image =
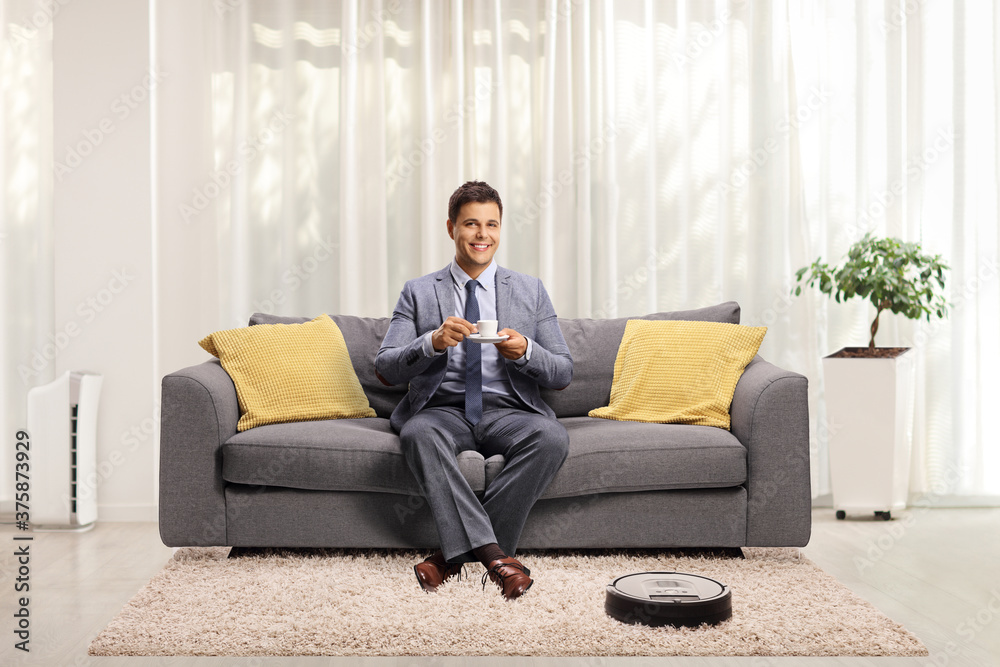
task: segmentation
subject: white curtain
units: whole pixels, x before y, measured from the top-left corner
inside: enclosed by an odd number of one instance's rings
[[[765,113],[780,113],[788,106],[787,40],[751,42],[749,33],[785,26],[785,12],[765,5],[751,13],[746,3],[474,2],[299,2],[245,2],[214,17],[219,31],[212,82],[217,171],[231,161],[235,184],[219,202],[228,293],[224,315],[234,326],[259,305],[296,313],[323,308],[372,315],[388,314],[404,280],[444,266],[452,254],[444,230],[448,195],[463,181],[477,177],[491,182],[504,197],[506,227],[498,261],[544,279],[560,312],[568,316],[614,316],[712,303],[728,297],[750,303],[749,276],[761,270],[782,271],[766,254],[789,254],[784,234],[763,233],[786,225],[787,205],[767,217],[749,215],[750,209],[768,207],[771,195],[789,197],[790,143],[784,141],[766,169],[777,174],[775,191],[754,195],[744,186],[720,195],[719,176],[732,174],[747,160],[751,140],[766,127]],[[763,91],[756,108],[751,109],[750,85]]]
[[[998,287],[998,139],[1000,100],[1000,9],[987,0],[900,2],[812,2],[790,3],[794,83],[801,101],[815,90],[825,101],[814,110],[804,108],[800,132],[806,234],[809,261],[817,256],[839,260],[850,245],[868,231],[920,242],[926,251],[941,254],[951,267],[948,298],[952,305],[947,320],[912,322],[899,317],[881,318],[877,343],[916,347],[918,365],[913,492],[928,504],[995,502],[1000,490],[1000,450],[990,416],[1000,401],[1000,291]],[[813,360],[847,345],[863,345],[875,309],[861,301],[839,304],[809,294],[803,305],[815,316],[807,347]],[[825,462],[825,434],[837,425],[826,422],[821,400],[817,405],[817,452]],[[814,384],[822,380],[821,369],[812,365],[806,370]]]
[[[52,264],[52,12],[29,0],[0,0],[0,183],[3,189],[0,198],[0,370],[0,429],[5,442],[14,442],[16,431],[26,427],[26,394],[30,388],[54,380],[55,360],[65,342],[55,333]],[[0,464],[0,499],[13,500],[13,444],[0,448],[4,456]]]
[[[240,326],[254,310],[303,315],[334,312],[387,316],[404,281],[444,266],[453,252],[444,230],[447,197],[463,180],[483,178],[499,189],[506,207],[499,263],[542,277],[563,317],[615,317],[739,300],[744,323],[770,326],[761,355],[810,377],[814,495],[828,493],[827,437],[820,358],[844,346],[864,344],[873,309],[863,301],[835,304],[815,293],[791,299],[793,271],[820,256],[834,263],[868,230],[917,242],[950,262],[951,316],[928,324],[884,317],[878,343],[918,347],[919,369],[913,487],[926,503],[1000,495],[1000,452],[988,418],[998,399],[1000,301],[997,286],[998,9],[990,2],[693,1],[488,1],[298,0],[217,4],[213,12],[212,129],[215,139],[214,173],[233,182],[215,199],[220,239],[221,325]]]

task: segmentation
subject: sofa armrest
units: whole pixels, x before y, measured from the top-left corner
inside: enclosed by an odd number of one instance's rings
[[[223,546],[227,545],[226,508],[222,470],[222,445],[236,433],[239,411],[235,387],[230,377],[216,359],[166,375],[161,384],[159,499],[159,531],[163,543],[168,546]]]
[[[806,546],[811,532],[811,485],[807,379],[803,375],[781,369],[757,356],[747,367],[736,387],[731,407],[731,431],[747,449],[747,546]]]

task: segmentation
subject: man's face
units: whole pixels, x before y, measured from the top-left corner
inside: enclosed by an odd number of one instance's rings
[[[448,220],[447,225],[449,236],[456,242],[456,263],[472,278],[477,278],[482,271],[489,266],[498,247],[501,223],[499,209],[495,202],[471,202],[462,206],[455,222]]]

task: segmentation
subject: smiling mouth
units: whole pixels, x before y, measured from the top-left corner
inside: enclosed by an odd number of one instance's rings
[[[485,251],[491,246],[488,244],[470,244],[472,248],[478,251]]]

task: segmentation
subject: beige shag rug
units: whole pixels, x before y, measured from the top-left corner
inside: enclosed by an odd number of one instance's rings
[[[290,655],[361,656],[446,655],[619,656],[921,656],[929,654],[919,640],[792,549],[745,549],[746,559],[693,556],[675,552],[526,552],[520,556],[536,578],[532,589],[520,600],[505,603],[493,583],[481,588],[482,565],[469,564],[464,579],[448,581],[435,595],[419,589],[411,568],[424,554],[392,551],[280,550],[227,559],[229,548],[184,548],[141,590],[91,643],[90,655],[215,655],[238,656]],[[614,577],[636,572],[673,570],[711,577],[731,586],[733,617],[720,625],[681,629],[623,624],[604,614],[605,588]]]

